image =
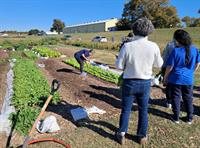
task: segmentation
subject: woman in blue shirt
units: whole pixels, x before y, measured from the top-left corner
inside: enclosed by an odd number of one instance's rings
[[[172,119],[175,123],[179,123],[180,103],[181,99],[181,95],[186,109],[187,115],[187,123],[190,124],[192,123],[193,109],[193,103],[192,105],[193,97],[193,89],[194,73],[197,68],[200,61],[198,49],[192,45],[192,43],[190,35],[185,31],[180,29],[176,31],[175,30],[174,37],[178,46],[173,50],[167,62],[167,67],[164,78],[164,84],[168,83],[169,84],[171,88],[172,106],[172,110],[174,114]]]

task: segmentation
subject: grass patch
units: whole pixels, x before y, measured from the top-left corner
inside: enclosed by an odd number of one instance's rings
[[[76,39],[81,38],[82,41],[90,41],[96,36],[105,36],[108,40],[110,42],[112,41],[112,37],[114,37],[114,43],[121,43],[123,37],[128,35],[129,31],[130,32],[132,31],[130,30],[126,31],[121,31],[107,32],[89,33],[80,33],[68,34],[71,35],[73,39]],[[170,40],[172,40],[173,36],[173,34],[178,28],[167,28],[163,29],[157,29],[149,36],[149,40],[156,42],[159,46],[162,52],[163,49]],[[183,28],[188,32],[189,32],[195,45],[199,48],[200,48],[200,39],[199,41],[200,36],[199,31],[200,33],[200,27],[190,27],[188,28]]]
[[[72,40],[67,41],[63,42],[67,45],[77,46],[78,47],[82,47],[96,49],[102,49],[115,50],[119,50],[119,44],[115,43],[102,43],[98,42],[84,41]]]

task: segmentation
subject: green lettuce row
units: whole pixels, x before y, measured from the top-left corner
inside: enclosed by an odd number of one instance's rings
[[[118,84],[118,80],[120,76],[119,75],[109,71],[106,71],[102,69],[101,68],[96,66],[91,66],[93,65],[89,64],[86,63],[84,67],[84,71],[89,73],[108,82],[112,82],[113,83]],[[79,68],[80,66],[77,61],[73,58],[71,59],[67,59],[65,62],[65,63],[70,65],[76,68]]]
[[[52,50],[46,47],[35,47],[33,50],[38,53],[43,57],[60,57],[61,54],[57,51]]]
[[[41,106],[50,94],[50,87],[47,81],[35,64],[32,60],[17,58],[16,64],[15,65],[13,69],[15,78],[14,76],[13,87],[14,93],[12,101],[12,103],[15,107],[18,112],[19,113],[15,113],[9,118],[11,119],[13,124],[16,122],[16,130],[25,135],[30,129],[39,112]],[[58,93],[54,93],[56,94],[54,95],[51,103],[55,104],[60,101],[60,97]]]

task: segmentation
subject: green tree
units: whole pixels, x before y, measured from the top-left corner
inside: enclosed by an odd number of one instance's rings
[[[192,21],[190,17],[188,16],[184,16],[186,17],[182,18],[182,20],[180,20],[186,24],[186,27],[189,27],[190,26],[192,22],[190,21]]]
[[[31,29],[30,31],[29,29],[28,35],[37,35],[40,31],[37,29]]]
[[[59,35],[61,31],[62,33],[65,26],[64,22],[63,22],[59,19],[54,19],[53,22],[52,26],[50,30],[50,31],[54,31],[58,32]]]
[[[191,23],[190,27],[200,27],[200,18],[192,18],[192,25]]]
[[[129,0],[124,6],[122,17],[118,23],[117,24],[118,29],[122,29],[120,28],[126,29],[126,28],[130,29],[130,25],[134,22],[139,18],[142,17],[146,17],[150,19],[157,28],[171,27],[175,27],[180,23],[180,19],[178,18],[176,8],[171,6],[169,6],[169,1],[167,0]]]

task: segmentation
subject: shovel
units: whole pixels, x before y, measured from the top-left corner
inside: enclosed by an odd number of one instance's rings
[[[31,136],[35,130],[37,124],[39,120],[40,120],[44,113],[46,109],[54,94],[59,88],[61,83],[57,80],[55,78],[52,82],[50,95],[43,106],[40,113],[34,123],[31,130],[30,131],[28,135],[27,137],[26,135],[22,148],[26,148],[27,145],[29,141]]]

